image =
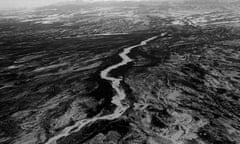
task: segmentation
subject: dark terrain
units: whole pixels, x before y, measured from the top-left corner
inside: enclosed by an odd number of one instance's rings
[[[240,2],[205,2],[189,1],[184,3],[158,2],[154,3],[140,2],[110,2],[87,4],[74,3],[53,5],[29,11],[0,12],[0,144],[41,144],[45,143],[51,138],[61,133],[66,128],[82,120],[112,113],[116,107],[111,101],[115,93],[110,83],[100,77],[100,72],[106,68],[122,61],[118,55],[125,48],[139,43],[144,40],[153,36],[159,37],[145,46],[136,47],[128,56],[135,61],[111,71],[111,76],[124,78],[121,84],[127,95],[123,103],[129,104],[130,108],[119,118],[112,120],[100,120],[85,126],[81,130],[56,140],[60,144],[197,144],[240,144],[240,7]]]

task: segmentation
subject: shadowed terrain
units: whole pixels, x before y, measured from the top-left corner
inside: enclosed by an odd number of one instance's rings
[[[240,31],[239,2],[233,2],[205,2],[190,1],[182,3],[160,2],[153,3],[141,2],[101,2],[81,4],[77,2],[47,6],[29,11],[8,12],[3,10],[0,14],[0,143],[7,144],[43,144],[56,137],[56,143],[61,144],[181,144],[240,144],[240,138],[240,38]],[[118,88],[127,96],[124,100],[118,101],[124,106],[129,106],[127,110],[117,118],[111,119],[106,116],[113,114],[118,107],[113,101],[117,99],[118,94],[110,81],[101,77],[101,72],[119,63],[124,59],[118,55],[131,46],[137,46],[124,56],[133,60],[108,72],[109,77],[121,80]],[[141,42],[154,36],[157,38],[141,45]],[[95,118],[96,120],[85,124],[81,122]],[[73,127],[71,131],[64,135],[66,130]],[[100,119],[101,116],[106,118]]]

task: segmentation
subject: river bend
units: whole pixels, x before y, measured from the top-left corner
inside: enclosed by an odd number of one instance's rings
[[[112,114],[108,114],[103,116],[97,116],[92,118],[86,119],[81,120],[75,123],[74,125],[67,127],[64,129],[58,134],[49,139],[45,144],[56,144],[57,140],[59,140],[61,138],[71,135],[71,133],[77,132],[81,130],[84,126],[89,125],[99,120],[113,120],[119,118],[129,107],[130,106],[126,104],[122,104],[122,100],[124,100],[125,99],[127,94],[126,94],[124,90],[119,83],[123,80],[120,78],[111,77],[109,74],[111,71],[127,64],[133,61],[128,55],[131,51],[131,50],[140,46],[144,46],[145,45],[149,42],[157,38],[157,36],[155,36],[150,38],[149,38],[136,45],[131,46],[124,49],[119,55],[122,59],[122,61],[114,65],[110,66],[103,70],[102,70],[100,74],[101,78],[106,80],[110,82],[112,86],[116,93],[115,94],[113,97],[111,102],[116,105],[116,108]]]

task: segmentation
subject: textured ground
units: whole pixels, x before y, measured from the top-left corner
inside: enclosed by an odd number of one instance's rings
[[[122,84],[127,94],[127,99],[123,101],[131,106],[124,115],[113,121],[98,121],[67,137],[61,139],[56,143],[67,144],[113,144],[117,143],[126,144],[240,144],[240,50],[239,3],[227,4],[209,4],[198,2],[187,3],[175,5],[167,3],[155,4],[137,3],[110,3],[106,6],[101,4],[82,6],[75,4],[52,6],[30,11],[20,11],[16,13],[1,12],[0,17],[0,130],[0,143],[7,144],[39,144],[44,143],[51,137],[59,133],[65,128],[83,119],[111,113],[115,107],[111,103],[111,99],[114,94],[110,84],[99,77],[100,71],[111,65],[118,63],[120,59],[118,55],[124,48],[138,43],[157,34],[158,38],[146,46],[142,46],[133,50],[129,55],[135,61],[110,73],[114,76],[121,77],[125,80]]]
[[[239,127],[240,123],[239,114],[240,105],[239,104],[240,63],[239,46],[234,44],[239,43],[238,34],[232,34],[231,30],[220,28],[213,33],[203,29],[201,35],[198,35],[198,30],[187,33],[181,30],[175,29],[175,33],[157,41],[147,47],[139,49],[140,56],[137,56],[137,60],[132,70],[127,74],[126,81],[129,84],[136,102],[133,103],[133,112],[128,115],[134,117],[133,121],[138,130],[144,130],[148,135],[156,137],[157,133],[159,137],[169,139],[178,143],[198,143],[202,142],[218,144],[223,143],[231,144],[239,143]],[[176,32],[187,34],[176,39],[178,35]],[[225,31],[221,37],[217,37],[221,31]],[[209,43],[211,37],[216,38]],[[135,123],[136,116],[140,120]],[[147,140],[152,142],[152,137]],[[150,59],[156,58],[155,62]],[[142,63],[142,61],[147,62],[149,63]],[[168,41],[172,41],[169,45]],[[158,141],[155,137],[154,141]]]

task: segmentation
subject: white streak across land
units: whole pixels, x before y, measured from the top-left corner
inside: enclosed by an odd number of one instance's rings
[[[58,134],[47,141],[46,144],[56,144],[56,141],[60,139],[61,138],[71,135],[71,133],[77,132],[81,130],[84,126],[91,124],[99,120],[113,120],[120,117],[129,107],[130,106],[126,104],[122,104],[122,99],[123,101],[126,97],[126,94],[124,90],[121,86],[120,83],[122,80],[122,79],[109,76],[109,73],[113,70],[118,68],[121,66],[128,64],[128,63],[134,61],[126,55],[131,52],[131,50],[137,47],[146,45],[149,42],[157,38],[157,36],[155,36],[143,41],[139,44],[125,48],[124,51],[119,54],[119,55],[122,59],[122,61],[103,70],[100,75],[102,79],[108,80],[111,84],[116,93],[111,102],[116,105],[116,108],[112,114],[110,114],[102,116],[98,116],[88,119],[81,120],[75,123],[74,125],[67,127]]]

